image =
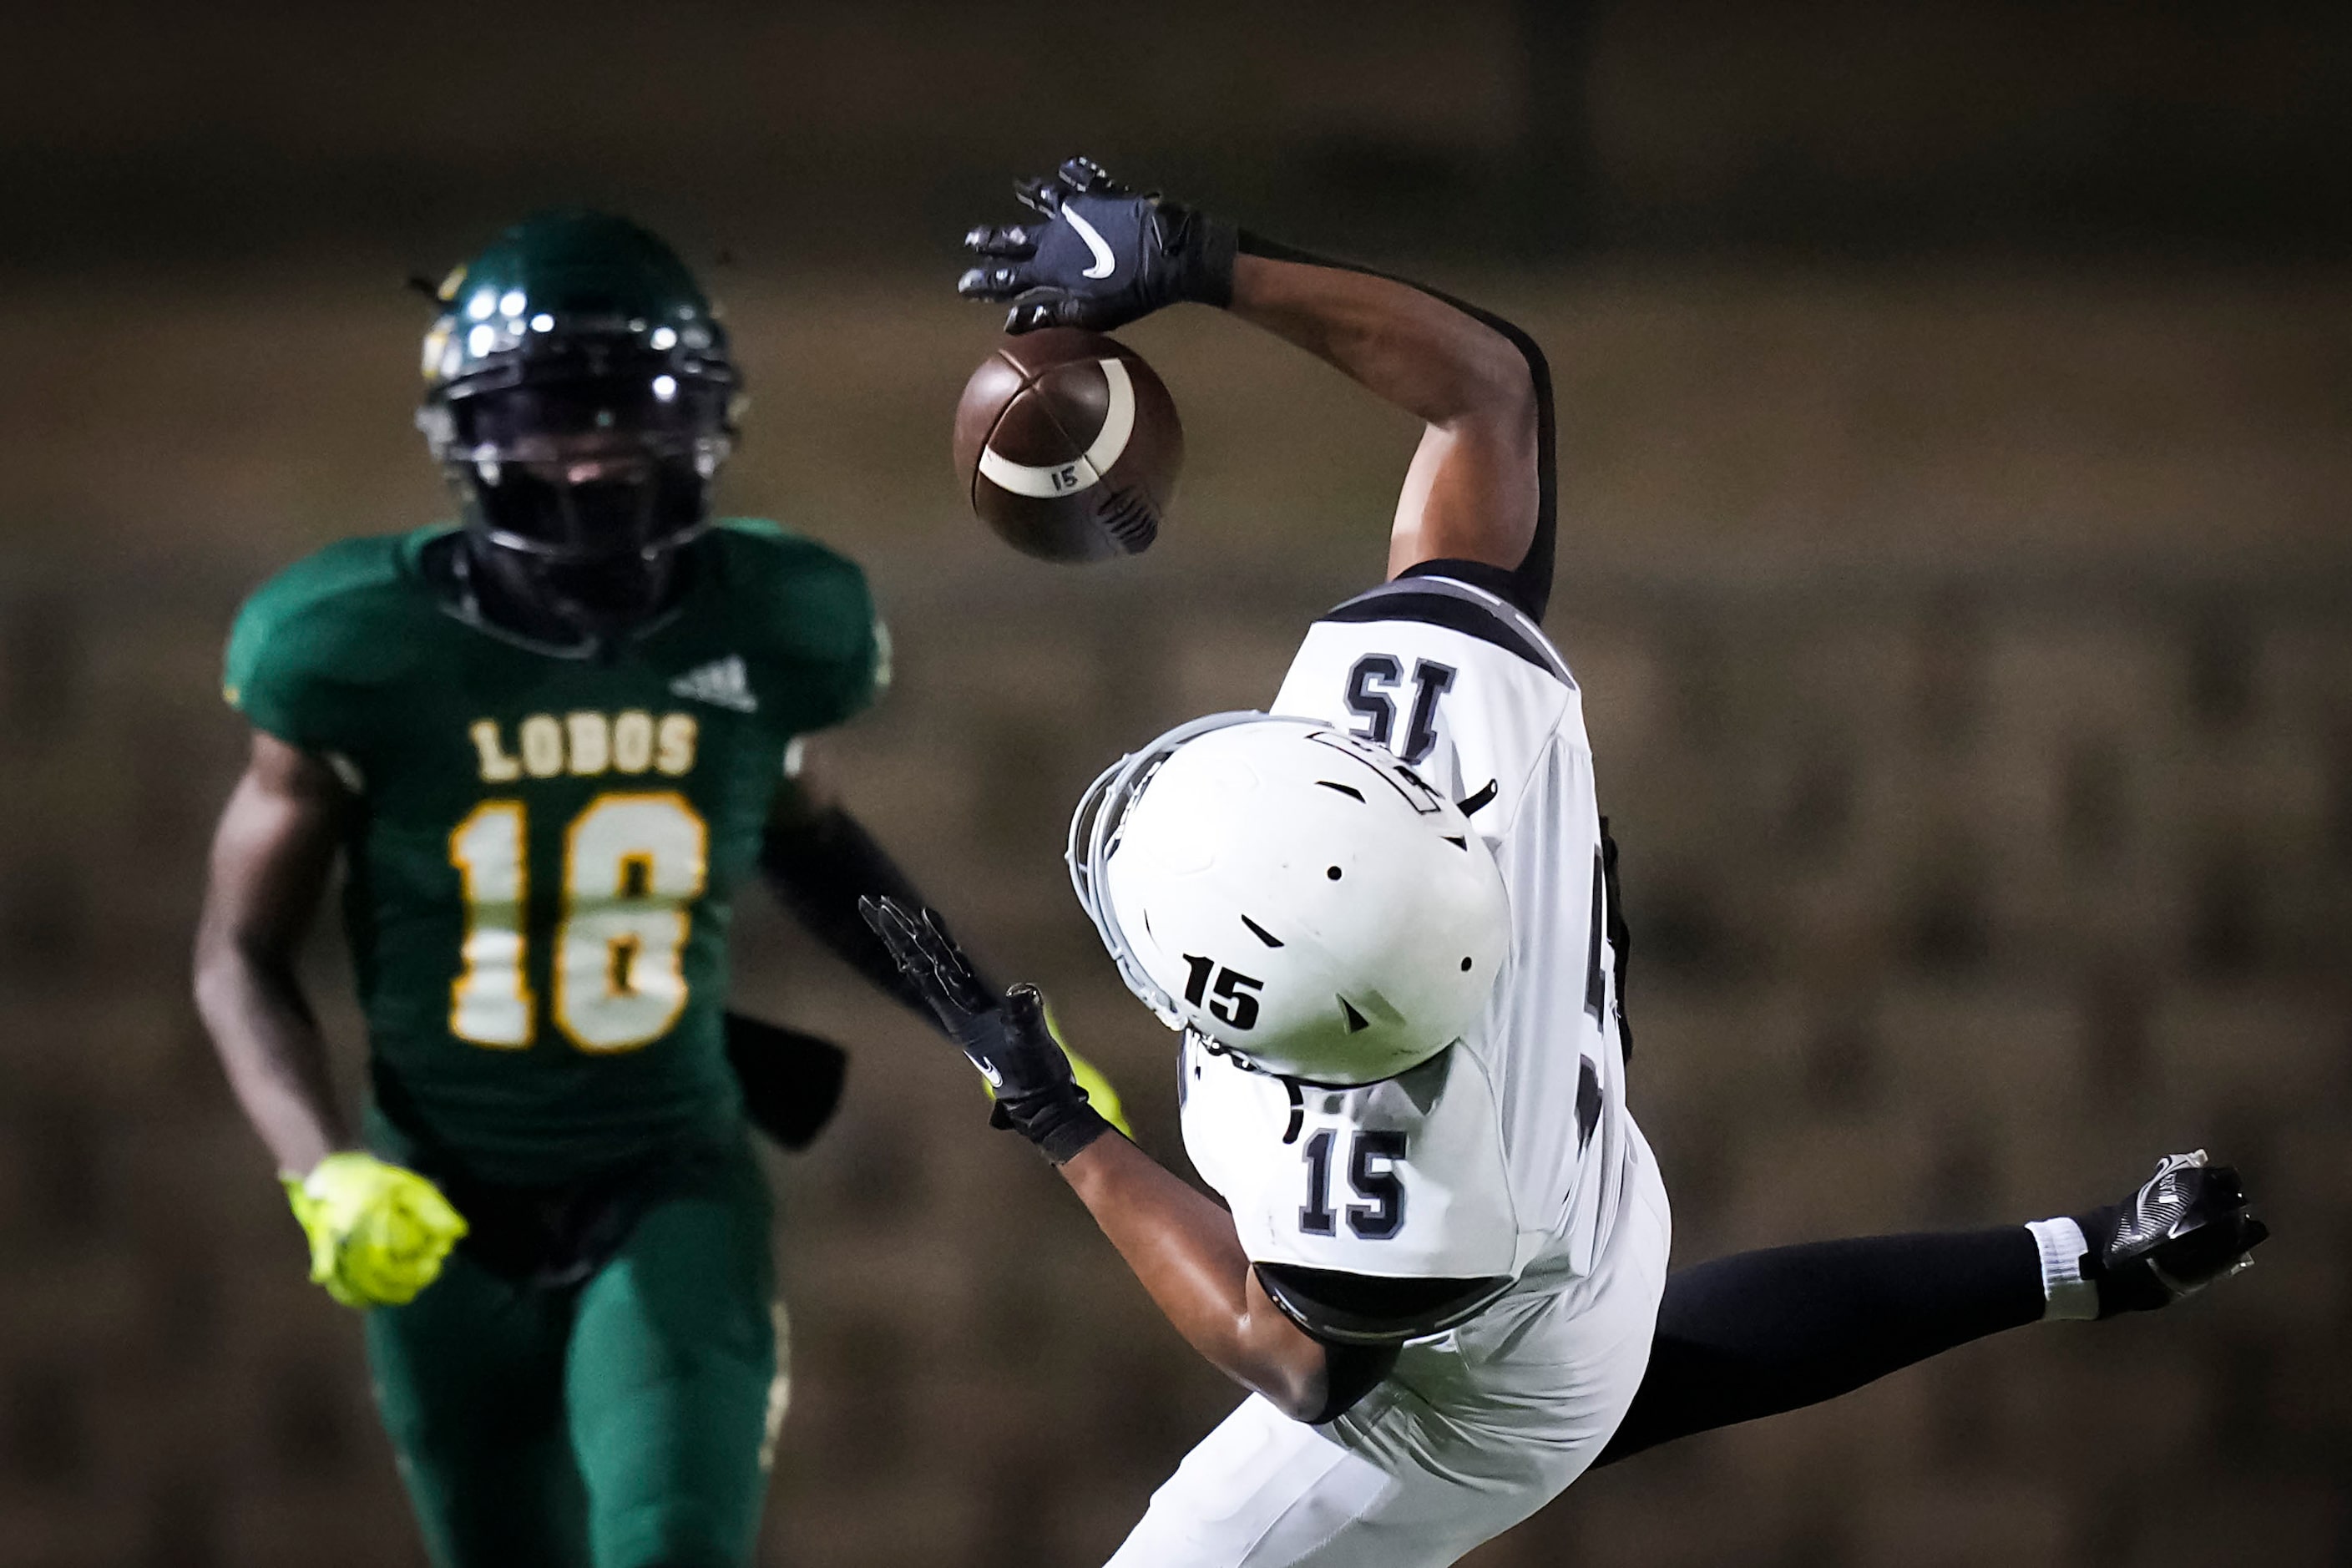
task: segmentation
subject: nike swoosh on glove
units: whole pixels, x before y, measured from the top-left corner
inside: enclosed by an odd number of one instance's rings
[[[1075,156],[1051,176],[1016,182],[1015,194],[1042,221],[973,227],[963,242],[977,262],[958,279],[958,293],[968,299],[1013,304],[1004,329],[1013,334],[1054,325],[1108,331],[1173,303],[1191,301],[1223,307],[1230,303],[1239,231],[1188,206],[1124,186],[1089,159]]]
[[[431,1180],[359,1151],[327,1155],[306,1175],[281,1173],[290,1207],[309,1239],[311,1279],[341,1303],[359,1310],[407,1303],[437,1278],[446,1255],[469,1227]]]
[[[2246,1194],[2235,1167],[2213,1165],[2202,1149],[2166,1156],[2158,1163],[2154,1174],[2125,1201],[2077,1217],[2077,1224],[2094,1250],[2084,1260],[2085,1276],[2097,1284],[2101,1317],[2161,1308],[2252,1266],[2253,1250],[2268,1238],[2268,1227],[2249,1212]]]

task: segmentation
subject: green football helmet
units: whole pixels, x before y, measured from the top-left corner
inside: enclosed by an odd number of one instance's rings
[[[618,216],[561,209],[525,218],[450,274],[437,292],[444,310],[424,340],[425,397],[415,420],[464,504],[467,565],[492,580],[490,596],[591,640],[608,640],[646,625],[675,595],[677,553],[709,525],[709,486],[732,449],[741,381],[709,300],[676,253],[650,232]]]

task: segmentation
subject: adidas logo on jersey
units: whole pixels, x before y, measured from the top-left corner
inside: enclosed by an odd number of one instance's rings
[[[745,663],[740,656],[730,656],[698,667],[673,679],[668,689],[677,696],[746,713],[757,712],[758,701],[749,686]]]

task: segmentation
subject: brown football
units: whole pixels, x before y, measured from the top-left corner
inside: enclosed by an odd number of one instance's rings
[[[954,436],[957,464],[974,512],[1016,550],[1041,559],[1076,563],[1139,552],[1152,544],[1175,489],[1182,458],[1182,428],[1171,396],[1142,357],[1108,337],[1079,329],[1052,328],[1004,338],[968,381],[957,410]]]

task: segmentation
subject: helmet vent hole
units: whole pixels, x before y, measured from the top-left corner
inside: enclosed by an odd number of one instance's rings
[[[1473,959],[1465,955],[1461,961],[1460,967],[1462,972],[1467,973],[1473,969]]]
[[[1240,917],[1242,923],[1269,949],[1282,948],[1286,944],[1245,914]]]
[[[1341,868],[1335,866],[1331,866],[1327,868],[1327,879],[1335,881],[1341,879],[1343,873]]]
[[[1361,792],[1348,784],[1328,780],[1318,780],[1318,785],[1346,795],[1360,803],[1365,799]]]
[[[1351,1034],[1364,1030],[1370,1026],[1369,1020],[1342,995],[1338,998],[1344,1014],[1348,1030]]]
[[[1466,853],[1466,837],[1445,835],[1446,841]]]

